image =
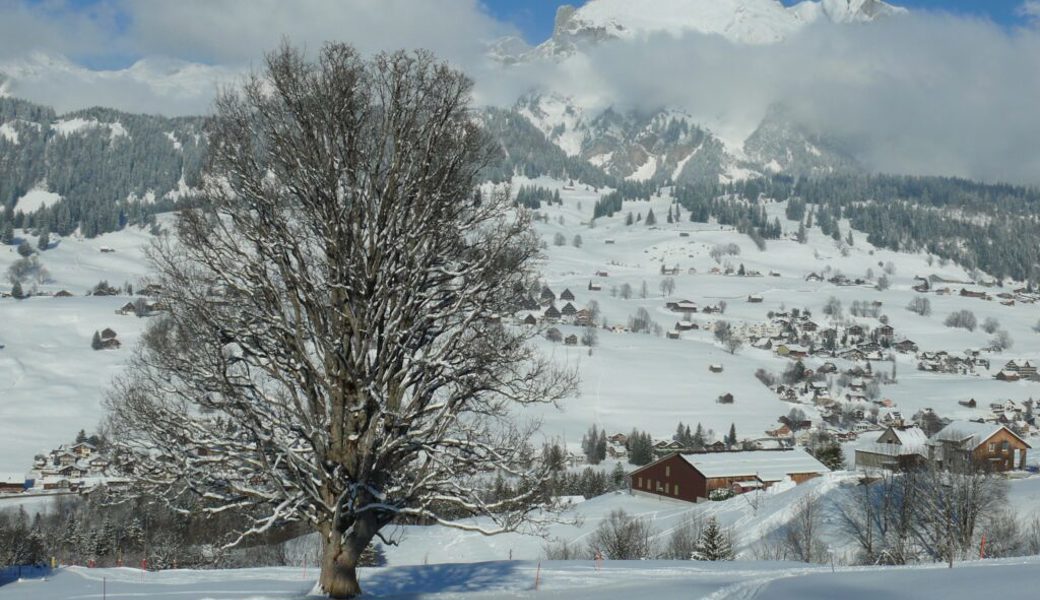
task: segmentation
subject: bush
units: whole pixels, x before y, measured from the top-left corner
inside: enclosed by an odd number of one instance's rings
[[[623,510],[618,509],[611,512],[607,519],[601,523],[593,533],[588,544],[589,555],[593,556],[598,552],[612,560],[636,560],[652,558],[653,553],[652,530],[648,522],[642,519],[631,516]]]
[[[710,491],[708,496],[710,501],[723,501],[732,498],[735,494],[731,489],[727,488],[721,488]]]
[[[999,329],[1000,325],[998,320],[992,317],[988,317],[982,322],[981,329],[985,332],[989,334],[993,334]]]
[[[907,306],[907,310],[913,312],[922,316],[926,316],[930,315],[932,311],[930,301],[927,297],[919,296],[913,299]]]
[[[976,317],[971,311],[965,310],[961,310],[950,314],[945,320],[944,323],[947,327],[960,328],[966,329],[970,331],[974,331],[977,325]]]

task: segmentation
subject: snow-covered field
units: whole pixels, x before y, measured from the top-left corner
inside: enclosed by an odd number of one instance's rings
[[[953,570],[937,565],[902,568],[840,568],[832,573],[829,567],[779,562],[706,563],[654,561],[607,561],[600,566],[588,561],[558,562],[501,561],[463,564],[424,565],[362,569],[360,575],[367,597],[392,599],[485,600],[504,598],[539,598],[581,600],[629,600],[635,598],[675,598],[725,600],[824,600],[925,599],[966,600],[976,598],[982,589],[993,597],[1016,598],[1030,597],[1024,589],[1040,565],[1040,559],[1034,557],[958,564]],[[315,572],[294,568],[277,568],[222,571],[181,571],[145,572],[133,569],[87,569],[75,567],[58,570],[48,580],[17,582],[0,587],[0,600],[120,598],[236,600],[293,600],[306,598],[313,587]]]
[[[1037,383],[996,381],[991,376],[1008,358],[1040,359],[1040,336],[1030,328],[1040,317],[1038,305],[1003,306],[994,301],[930,294],[934,314],[924,318],[906,310],[914,275],[939,275],[948,279],[969,280],[969,275],[956,265],[927,264],[926,257],[873,249],[859,234],[848,256],[842,256],[831,239],[813,229],[806,244],[769,240],[767,249],[760,252],[748,238],[726,227],[688,222],[665,223],[669,199],[656,197],[652,202],[629,202],[614,217],[597,219],[593,229],[587,225],[599,194],[580,185],[572,191],[559,181],[518,179],[514,184],[533,183],[561,191],[563,206],[542,206],[549,222],[536,225],[547,244],[543,278],[557,295],[570,288],[580,309],[595,299],[607,323],[624,325],[641,306],[667,331],[680,318],[663,307],[667,300],[689,299],[703,305],[727,302],[726,315],[694,315],[702,327],[720,318],[736,323],[765,323],[767,311],[808,307],[818,322],[827,323],[820,308],[832,294],[848,308],[855,301],[880,301],[898,335],[912,338],[924,350],[947,350],[953,353],[986,345],[990,334],[947,328],[941,322],[953,310],[972,309],[980,321],[992,315],[1014,337],[1014,348],[991,357],[994,370],[973,377],[916,372],[913,355],[898,355],[898,384],[881,388],[905,416],[929,406],[945,417],[983,417],[990,401],[1040,397]],[[78,429],[92,429],[102,416],[101,401],[107,384],[131,352],[145,320],[113,313],[128,297],[88,298],[81,296],[102,278],[117,286],[137,283],[148,273],[142,252],[151,238],[144,230],[132,229],[90,240],[62,239],[39,258],[52,276],[42,291],[69,290],[76,298],[0,299],[0,390],[0,472],[26,469],[34,453],[67,441]],[[735,423],[739,438],[762,437],[790,407],[753,377],[758,368],[778,373],[789,363],[771,352],[746,346],[732,355],[715,343],[709,330],[683,332],[681,340],[600,330],[598,346],[592,350],[544,342],[544,347],[563,363],[579,368],[582,378],[581,394],[558,408],[542,407],[529,415],[543,418],[545,437],[564,440],[573,449],[592,423],[613,433],[638,427],[661,439],[672,435],[678,422],[700,423],[720,434]],[[871,268],[877,276],[888,261],[895,266],[891,289],[882,292],[867,286],[839,287],[823,282],[807,282],[804,275],[827,268],[860,278]],[[711,275],[717,263],[709,254],[717,244],[738,244],[741,253],[722,260],[764,273],[764,278]],[[88,345],[94,329],[115,328],[124,346],[117,351],[94,352]],[[680,269],[674,292],[665,298],[660,290],[662,264]],[[623,225],[626,213],[646,215],[652,206],[659,225]],[[19,257],[12,246],[0,248],[0,273]],[[782,204],[767,207],[791,233],[798,225],[784,218]],[[630,300],[612,295],[610,289],[628,283],[634,291]],[[716,397],[731,392],[737,401],[731,405],[717,404]],[[726,368],[723,374],[709,374],[707,366],[719,362]],[[980,406],[969,410],[956,402],[972,397]],[[567,246],[552,245],[556,232],[566,236]],[[603,285],[602,292],[587,291],[590,280]],[[747,303],[750,293],[763,296],[763,303]],[[583,238],[580,249],[570,244],[575,234]],[[640,293],[644,280],[649,294],[644,299]],[[579,329],[561,326],[564,336]],[[610,277],[595,277],[596,271],[607,271]],[[876,327],[876,319],[859,319]],[[116,252],[100,253],[104,245]]]

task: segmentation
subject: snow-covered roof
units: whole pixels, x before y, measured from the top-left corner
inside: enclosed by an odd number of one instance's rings
[[[906,449],[915,451],[925,446],[928,442],[928,438],[925,432],[917,426],[905,428],[893,428],[892,430],[902,446]]]
[[[26,479],[25,475],[21,474],[9,473],[0,473],[0,484],[16,484],[21,485],[25,483]]]
[[[763,481],[780,481],[790,474],[805,473],[818,473],[829,472],[828,468],[806,452],[798,450],[791,451],[756,451],[726,452],[702,454],[682,454],[682,458],[707,478],[742,476],[756,476]]]
[[[1003,424],[989,422],[953,421],[936,434],[932,439],[937,441],[970,442],[972,450],[978,447],[1002,429],[1007,429]],[[1008,433],[1015,434],[1008,429]]]

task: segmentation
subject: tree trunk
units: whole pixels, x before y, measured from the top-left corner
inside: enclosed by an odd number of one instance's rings
[[[356,569],[361,550],[355,552],[351,543],[345,539],[342,532],[331,526],[322,527],[323,552],[320,579],[320,585],[323,592],[333,599],[344,599],[355,598],[361,594],[361,588],[358,581]]]

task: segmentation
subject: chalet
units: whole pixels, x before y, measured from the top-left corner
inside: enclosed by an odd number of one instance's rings
[[[607,438],[608,443],[619,444],[623,446],[627,445],[628,438],[626,434],[622,433],[615,433]]]
[[[825,279],[820,275],[815,272],[810,272],[805,278],[806,281],[810,281],[819,282]]]
[[[1010,360],[1004,367],[1005,370],[1011,371],[1017,373],[1022,378],[1037,378],[1037,367],[1029,361],[1020,361]]]
[[[521,321],[525,325],[537,325],[538,321],[534,314],[528,313],[526,317]]]
[[[587,288],[589,292],[590,291],[602,291],[602,285],[598,283],[594,283],[594,282],[590,280]]]
[[[562,316],[572,317],[577,314],[577,309],[571,302],[567,302],[560,311]]]
[[[807,357],[809,353],[807,348],[792,344],[780,344],[776,349],[776,354],[785,357],[795,359],[803,358]]]
[[[712,373],[722,373],[724,369],[723,365],[719,364],[713,364],[709,365],[708,370]]]
[[[752,303],[762,303],[764,298],[760,295],[754,294],[747,296],[747,302]]]
[[[544,318],[551,321],[555,321],[561,319],[561,313],[554,305],[550,304],[543,314]]]
[[[99,249],[101,253],[114,253],[115,249],[112,248],[107,246],[101,246]]]
[[[852,336],[862,336],[866,333],[863,327],[859,325],[853,325],[847,329],[847,333]]]
[[[135,313],[136,307],[133,302],[128,302],[117,310],[117,314],[125,315]]]
[[[0,474],[0,494],[15,493],[22,493],[26,488],[26,479],[23,475],[7,474]]]
[[[775,438],[785,438],[792,437],[794,431],[786,424],[781,424],[781,425],[771,430],[766,430],[765,433],[769,436]]]
[[[730,450],[724,441],[716,441],[705,446],[705,452],[724,452]]]
[[[967,400],[962,400],[958,401],[959,405],[969,408],[977,408],[977,401],[973,398]]]
[[[838,368],[833,362],[824,362],[820,367],[816,369],[816,372],[820,374],[829,374],[837,372]]]
[[[671,453],[680,452],[686,450],[685,446],[681,443],[675,440],[662,440],[655,443],[653,447],[653,451],[656,455],[660,456]]]
[[[894,328],[889,325],[881,325],[877,330],[878,335],[883,338],[890,339],[894,336]]]
[[[544,303],[551,303],[556,300],[556,296],[554,292],[548,287],[544,287],[540,294],[540,301]]]
[[[929,439],[929,458],[947,468],[955,466],[966,459],[977,465],[993,471],[1006,471],[1025,468],[1028,450],[1031,446],[1006,426],[995,423],[983,423],[967,421],[953,421]]]
[[[76,465],[70,465],[59,468],[57,472],[61,476],[67,478],[82,478],[87,474],[86,470]]]
[[[594,274],[598,277],[609,277],[609,273],[605,271],[598,271]]]
[[[1009,381],[1007,382],[1019,381],[1021,378],[1017,372],[1005,369],[1000,371],[995,375],[995,379],[1002,381]]]
[[[96,447],[88,442],[81,442],[72,446],[69,450],[78,457],[85,458],[92,456],[96,451]]]
[[[567,288],[560,294],[559,299],[562,301],[574,302],[575,298],[574,294]]]
[[[918,348],[917,344],[907,338],[896,343],[891,346],[898,352],[905,353],[916,352]]]
[[[985,292],[978,292],[962,288],[959,295],[963,297],[983,299],[988,300],[990,299],[989,295]]]
[[[802,322],[799,326],[802,331],[811,333],[818,331],[819,327],[816,323],[810,320],[805,320],[807,321]]]
[[[572,346],[576,346],[578,343],[578,338],[576,334],[572,334],[565,337],[564,340],[565,345]]]
[[[805,452],[796,450],[782,451],[753,451],[688,454],[673,453],[632,472],[629,476],[630,489],[637,494],[643,494],[690,502],[695,502],[708,497],[709,493],[717,489],[732,489],[735,483],[760,482],[762,487],[768,487],[780,481],[789,480],[799,484],[829,471],[827,467]]]
[[[666,338],[672,340],[677,340],[681,338],[680,332],[676,331],[670,331],[666,332]]]
[[[721,395],[717,398],[716,402],[720,404],[733,404],[735,400],[732,393],[726,393]]]
[[[666,303],[666,308],[674,312],[689,313],[694,313],[698,312],[698,307],[697,303],[687,300],[682,300],[675,302],[670,302]]]
[[[574,316],[574,324],[581,326],[593,326],[592,313],[587,309],[580,309]]]
[[[68,297],[72,297],[73,295],[72,293],[66,290],[62,289],[54,294],[54,297],[58,297],[63,298]]]
[[[914,425],[911,427],[889,427],[878,437],[874,443],[855,449],[855,466],[859,469],[879,469],[902,470],[914,467],[923,463],[928,458],[928,438],[924,431]]]
[[[675,330],[682,332],[682,331],[695,330],[699,329],[699,327],[696,323],[689,321],[681,321],[675,323]]]

